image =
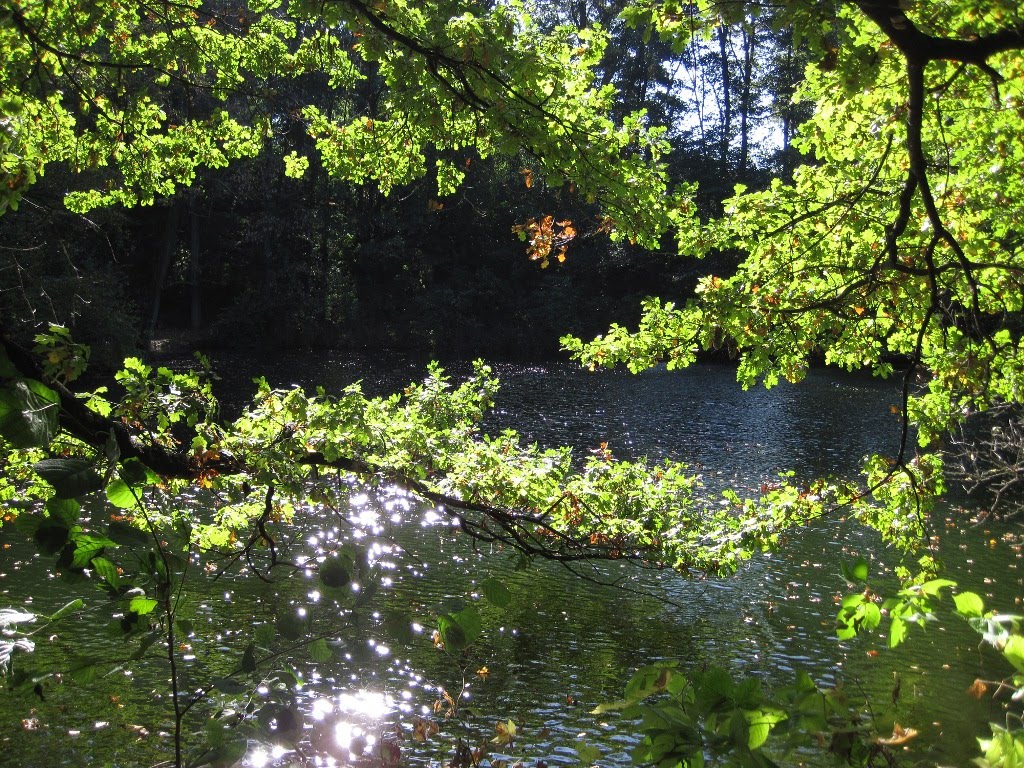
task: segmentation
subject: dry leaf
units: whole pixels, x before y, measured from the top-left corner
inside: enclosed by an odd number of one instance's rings
[[[979,700],[987,694],[987,686],[985,682],[980,679],[976,679],[967,690],[968,695]]]
[[[507,745],[511,748],[517,729],[515,723],[510,719],[506,721],[499,721],[496,725],[497,736],[490,741],[503,746]]]
[[[909,728],[903,728],[899,723],[894,723],[893,733],[891,737],[886,739],[877,738],[876,742],[881,745],[888,746],[900,746],[907,743],[918,735],[917,729]]]

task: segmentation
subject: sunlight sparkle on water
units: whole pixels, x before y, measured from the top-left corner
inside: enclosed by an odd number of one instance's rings
[[[263,768],[273,761],[275,761],[290,750],[280,745],[274,745],[269,752],[265,748],[260,748],[256,750],[248,756],[246,763],[253,768]]]
[[[314,701],[311,712],[311,717],[318,721],[322,721],[326,716],[334,711],[334,702],[330,699],[322,697]]]
[[[376,743],[376,737],[372,734],[367,733],[359,725],[346,721],[339,721],[335,726],[335,740],[341,748],[351,751],[358,756]]]
[[[392,697],[388,694],[363,689],[353,693],[343,693],[338,696],[337,703],[339,711],[355,715],[360,715],[368,719],[377,720],[381,719],[394,709],[395,703]]]

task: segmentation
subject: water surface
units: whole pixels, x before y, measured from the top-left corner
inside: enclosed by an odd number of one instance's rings
[[[905,647],[889,652],[880,636],[839,645],[833,636],[836,602],[847,590],[838,563],[870,553],[874,572],[899,559],[873,536],[835,518],[793,535],[777,554],[757,558],[732,579],[698,581],[606,563],[579,576],[548,562],[518,571],[516,554],[467,542],[434,508],[393,490],[378,497],[360,495],[340,514],[311,509],[292,538],[291,555],[301,557],[358,533],[360,546],[373,549],[387,581],[359,627],[352,629],[308,574],[276,572],[269,585],[247,574],[195,580],[180,611],[196,630],[180,647],[185,687],[193,690],[237,668],[239,655],[259,625],[272,625],[283,610],[308,611],[339,638],[332,661],[316,663],[300,652],[289,662],[305,680],[295,697],[305,719],[297,745],[252,740],[243,765],[329,765],[346,757],[340,747],[394,740],[406,765],[440,765],[451,760],[457,737],[474,746],[494,736],[496,721],[512,719],[520,729],[507,758],[578,765],[577,746],[584,741],[601,749],[600,765],[625,766],[634,737],[627,723],[588,714],[595,705],[618,698],[632,670],[658,659],[678,659],[686,670],[714,664],[759,677],[769,688],[787,685],[801,668],[823,684],[846,686],[854,696],[868,697],[882,726],[894,721],[922,732],[906,764],[965,765],[987,720],[1003,718],[997,705],[969,697],[965,691],[976,677],[1003,677],[1002,660],[979,648],[977,635],[955,620],[916,635]],[[678,372],[588,374],[568,365],[496,364],[503,388],[487,429],[515,428],[543,445],[568,444],[583,452],[605,441],[619,458],[671,458],[692,464],[713,496],[723,487],[757,488],[782,470],[793,469],[799,478],[855,474],[862,457],[872,451],[895,453],[901,434],[889,407],[899,401],[897,383],[815,370],[802,385],[742,391],[728,366],[705,366]],[[153,765],[169,756],[170,711],[166,664],[155,658],[87,683],[46,681],[42,699],[27,693],[3,698],[0,765],[36,765],[43,755],[53,765]],[[237,409],[251,391],[250,376],[264,372],[274,386],[323,384],[332,392],[360,378],[369,392],[381,392],[422,376],[422,367],[402,362],[381,367],[352,356],[311,362],[292,355],[270,363],[230,357],[216,362],[228,410]],[[959,515],[950,528],[944,519],[933,522],[942,556],[967,587],[991,596],[994,607],[1011,610],[1022,586],[1015,529],[968,526]],[[2,530],[8,550],[0,570],[0,604],[46,613],[77,595],[80,587],[52,579],[40,595],[46,564]],[[96,596],[94,612],[40,641],[33,663],[70,667],[77,656],[124,658],[126,650],[116,631],[90,632],[90,622],[105,622],[110,609]],[[430,638],[434,608],[452,597],[475,601],[484,617],[483,635],[467,655],[456,659],[437,650]],[[505,611],[479,598],[479,583],[490,576],[503,579],[515,598]],[[409,614],[422,628],[410,637],[390,636],[382,619],[392,613]],[[437,721],[442,732],[421,743],[412,734],[418,719]],[[448,719],[442,689],[459,698],[459,711]],[[792,766],[815,760],[800,752],[783,760]],[[206,714],[189,722],[200,731]]]

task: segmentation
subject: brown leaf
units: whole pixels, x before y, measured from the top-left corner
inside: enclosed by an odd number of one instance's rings
[[[980,679],[976,679],[967,690],[968,695],[978,700],[984,697],[987,693],[988,688],[985,682]]]
[[[435,721],[418,717],[413,721],[413,740],[420,742],[424,742],[432,736],[436,735],[439,731],[439,727]]]
[[[903,728],[899,723],[894,723],[893,733],[890,738],[884,739],[880,738],[876,740],[878,744],[888,746],[899,746],[907,743],[918,735],[917,729],[909,728]]]

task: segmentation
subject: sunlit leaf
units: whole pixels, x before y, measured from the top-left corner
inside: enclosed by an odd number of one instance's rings
[[[1024,636],[1018,635],[1011,635],[1006,641],[1002,649],[1002,653],[1012,665],[1016,668],[1018,672],[1024,672]]]
[[[159,606],[159,601],[155,599],[143,597],[135,597],[130,601],[129,608],[131,612],[140,615],[145,615],[150,613]]]
[[[112,587],[116,588],[120,582],[120,575],[116,566],[109,559],[102,557],[97,557],[92,559],[91,566],[97,576],[104,580]]]
[[[512,746],[517,730],[516,724],[510,719],[505,721],[499,721],[496,725],[496,736],[490,741],[501,746]]]
[[[780,710],[761,708],[754,710],[745,710],[744,715],[748,723],[747,744],[749,749],[758,749],[766,742],[772,728],[780,722],[787,719],[787,715]]]
[[[868,562],[864,557],[859,556],[851,563],[843,562],[841,567],[844,578],[851,583],[863,583],[867,581],[869,573],[869,567]]]
[[[137,492],[123,480],[118,478],[113,480],[105,489],[105,494],[107,498],[114,506],[124,509],[134,508],[141,498],[141,494],[137,496]]]
[[[906,622],[900,618],[893,618],[890,623],[889,642],[889,647],[894,648],[901,644],[906,637],[907,631]]]
[[[953,596],[957,612],[961,615],[967,617],[981,617],[984,610],[984,603],[981,597],[972,592],[962,592]]]

